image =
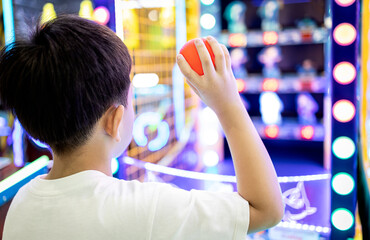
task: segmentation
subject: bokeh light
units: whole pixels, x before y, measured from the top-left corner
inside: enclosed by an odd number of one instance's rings
[[[265,78],[262,85],[262,90],[265,91],[271,91],[275,92],[277,91],[279,86],[279,82],[278,79],[272,78]]]
[[[355,68],[351,63],[347,62],[341,62],[337,64],[336,64],[333,70],[333,76],[336,81],[341,84],[347,84],[351,83],[355,79],[357,72]]]
[[[343,195],[347,195],[351,193],[353,191],[355,184],[353,177],[347,173],[343,172],[340,172],[335,175],[332,180],[332,187],[334,191],[338,194]]]
[[[278,136],[279,132],[279,127],[276,125],[268,125],[270,126],[266,126],[264,131],[266,136],[269,138],[276,138]]]
[[[335,139],[332,144],[332,150],[335,156],[341,159],[345,160],[351,157],[352,157],[355,152],[355,146],[354,142],[350,138],[343,136],[342,136]]]
[[[345,231],[349,229],[353,226],[354,222],[354,218],[352,213],[347,209],[343,208],[339,208],[334,211],[333,212],[331,216],[331,221],[334,227],[338,229],[338,230]]]
[[[336,120],[340,122],[345,123],[350,121],[354,118],[356,111],[355,107],[352,102],[343,99],[338,101],[333,105],[333,115]]]
[[[335,2],[339,5],[343,7],[346,7],[351,5],[356,1],[354,0],[335,0]]]
[[[102,6],[100,6],[96,8],[95,9],[93,12],[93,20],[98,23],[102,25],[106,25],[108,23],[110,19],[110,15],[109,11],[106,7]]]
[[[208,166],[206,167],[211,167],[216,166],[219,162],[219,156],[215,151],[211,150],[208,150],[204,152],[202,158],[204,165]]]
[[[207,30],[209,30],[213,28],[214,27],[216,23],[216,19],[215,18],[212,14],[206,13],[207,14],[203,14],[200,18],[200,23],[201,27]]]
[[[239,93],[243,92],[246,88],[246,84],[243,79],[236,79],[237,88]]]
[[[334,39],[336,43],[343,46],[347,46],[351,44],[355,41],[357,33],[356,29],[351,24],[347,23],[342,23],[335,27],[335,28],[333,32]]]
[[[313,126],[304,126],[303,128],[302,126],[300,133],[301,131],[301,136],[304,140],[305,139],[309,140],[313,138],[314,134],[314,130]]]
[[[266,45],[273,45],[277,44],[278,40],[278,36],[277,32],[273,31],[268,31],[270,32],[264,32],[263,35],[263,43]]]

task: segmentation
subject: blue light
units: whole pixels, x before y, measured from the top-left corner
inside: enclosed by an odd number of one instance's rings
[[[14,31],[14,23],[13,12],[12,1],[10,0],[2,0],[3,14],[4,26],[5,44],[7,45],[11,43],[15,40]]]
[[[169,139],[170,134],[170,130],[167,122],[163,121],[160,113],[156,112],[146,112],[139,115],[136,119],[134,123],[133,130],[133,136],[134,140],[138,146],[144,147],[144,146],[148,145],[148,149],[151,151],[157,151],[164,147],[167,143]],[[158,133],[156,138],[152,140],[148,143],[148,139],[144,132],[145,128],[151,126],[157,129]]]

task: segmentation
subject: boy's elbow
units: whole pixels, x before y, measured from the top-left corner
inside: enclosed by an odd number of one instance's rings
[[[271,209],[271,210],[268,215],[269,215],[270,220],[270,224],[269,228],[274,226],[281,222],[281,221],[283,218],[285,210],[284,204],[282,202],[278,204],[273,208],[275,209]]]

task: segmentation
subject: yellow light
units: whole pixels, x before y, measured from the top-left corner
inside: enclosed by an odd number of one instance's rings
[[[80,4],[79,16],[86,19],[93,20],[93,6],[91,1],[89,0],[83,0]]]
[[[247,38],[245,34],[238,33],[234,33],[229,35],[228,43],[230,47],[245,47],[247,44]]]
[[[340,62],[334,67],[333,72],[333,76],[336,81],[341,84],[347,84],[351,83],[355,79],[356,75],[357,72],[355,68],[351,63],[347,62]]]
[[[43,24],[47,22],[56,18],[56,13],[54,7],[55,6],[51,3],[46,3],[43,7],[43,9],[41,17],[41,24]]]
[[[263,43],[266,45],[273,45],[277,44],[278,40],[278,36],[277,32],[271,31],[269,32],[264,32],[263,35]]]
[[[357,33],[356,29],[350,24],[348,23],[342,23],[335,27],[335,28],[333,32],[334,39],[336,43],[343,46],[347,46],[351,44],[355,41]]]
[[[275,92],[277,91],[279,87],[279,83],[278,79],[272,78],[268,78],[264,79],[262,86],[262,90],[265,91],[271,91]]]
[[[244,91],[246,87],[246,85],[243,79],[236,79],[237,87],[239,93]]]

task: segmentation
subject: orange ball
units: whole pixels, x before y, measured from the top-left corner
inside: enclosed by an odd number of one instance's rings
[[[204,73],[199,55],[198,54],[195,44],[195,39],[189,41],[181,48],[180,52],[184,57],[189,64],[192,69],[200,75],[204,75]],[[214,67],[215,67],[215,57],[211,47],[208,42],[207,40],[202,38],[203,42],[204,42],[207,49],[210,54]]]

